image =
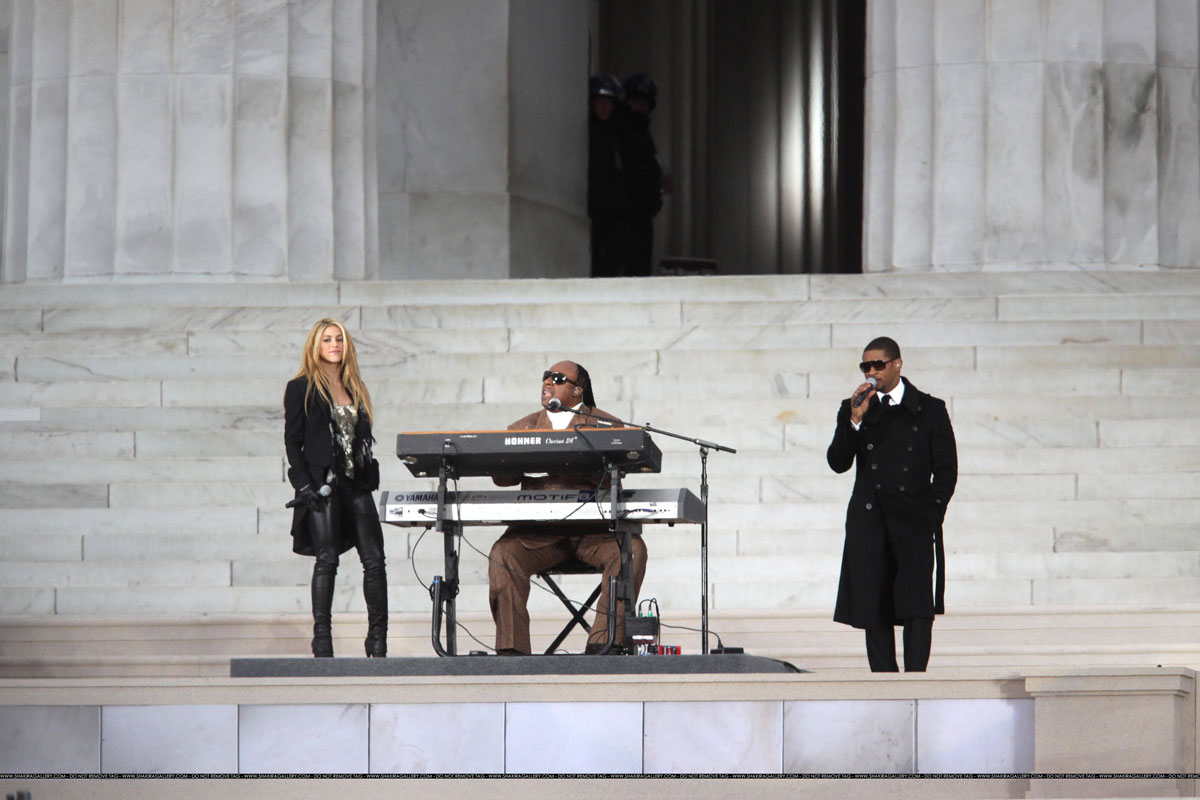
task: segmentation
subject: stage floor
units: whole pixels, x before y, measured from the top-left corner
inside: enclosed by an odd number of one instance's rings
[[[705,655],[651,656],[590,656],[578,655],[484,656],[382,658],[233,658],[230,663],[230,678],[273,678],[427,676],[580,675],[752,674],[808,672],[782,660],[743,654],[710,654]]]

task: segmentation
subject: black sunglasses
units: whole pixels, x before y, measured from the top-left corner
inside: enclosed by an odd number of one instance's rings
[[[885,368],[887,364],[897,359],[896,358],[892,358],[885,361],[881,360],[865,361],[861,362],[859,366],[860,370],[864,374],[868,373],[871,369],[875,369],[877,371],[881,371]]]
[[[543,374],[542,380],[544,381],[550,379],[554,385],[560,385],[567,383],[578,386],[577,382],[570,379],[564,374],[556,371],[546,370]]]

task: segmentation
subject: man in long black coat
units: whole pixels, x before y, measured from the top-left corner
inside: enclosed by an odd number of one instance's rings
[[[872,671],[897,671],[894,626],[903,625],[905,671],[924,671],[929,657],[933,617],[944,612],[944,552],[941,526],[957,481],[957,454],[953,430],[944,401],[921,391],[901,375],[902,363],[898,343],[882,336],[867,344],[860,367],[867,379],[839,408],[835,433],[826,456],[831,469],[842,474],[857,462],[856,478],[848,509],[840,580],[834,620],[866,631],[867,658]]]

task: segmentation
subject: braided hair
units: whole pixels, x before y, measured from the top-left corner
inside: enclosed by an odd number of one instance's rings
[[[577,371],[577,382],[582,389],[582,400],[585,405],[594,409],[596,406],[592,388],[592,383],[588,371],[581,365],[576,362],[571,362],[575,364]]]

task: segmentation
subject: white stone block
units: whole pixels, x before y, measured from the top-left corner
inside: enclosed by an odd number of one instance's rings
[[[783,704],[777,701],[745,701],[741,702],[646,702],[645,707],[645,772],[651,774],[692,773],[742,773],[777,774],[783,770]]]
[[[896,67],[896,39],[895,35],[897,8],[895,3],[870,4],[867,8],[867,38],[869,45],[866,49],[868,62],[867,67],[868,77],[877,73],[894,71]]]
[[[987,70],[981,63],[938,67],[934,89],[933,110],[934,120],[932,212],[935,223],[932,227],[932,264],[981,264],[986,222],[984,203],[985,153]],[[981,3],[943,3],[943,5],[962,5],[968,9],[980,10]],[[986,310],[986,304],[979,302],[991,298],[977,298],[975,303]],[[994,317],[987,315],[978,318],[989,319]]]
[[[1157,56],[1157,0],[1104,0],[1103,20],[1104,24],[1104,49],[1103,60],[1110,65],[1119,63],[1142,64],[1154,64]]]
[[[216,508],[153,510],[145,509],[60,509],[51,514],[35,509],[0,509],[0,529],[8,533],[31,535],[76,533],[83,531],[93,534],[110,533],[145,534],[199,535],[216,530],[241,530],[250,535],[257,530],[257,509],[244,508]]]
[[[1067,374],[1063,371],[1043,372],[1030,369],[1003,374],[1004,391],[1017,396],[1032,394],[1042,396],[1074,396],[1092,397],[1119,394],[1121,389],[1121,372],[1115,368],[1097,369],[1078,366]],[[963,397],[970,399],[996,393],[997,374],[989,371],[928,370],[915,364],[913,369],[906,369],[905,375],[920,389],[943,399]],[[844,369],[837,374],[813,372],[809,376],[810,396],[814,398],[844,399],[862,383],[862,374],[855,374],[858,370]],[[836,403],[831,403],[829,417],[831,422],[835,419]]]
[[[1044,190],[1045,198],[1046,258],[1054,261],[1081,263],[1103,262],[1104,258],[1104,122],[1103,71],[1097,63],[1048,63],[1045,75],[1046,104],[1044,125],[1045,169]]]
[[[501,278],[509,274],[511,259],[509,229],[510,208],[508,195],[497,192],[409,192],[408,241],[408,260],[418,271],[413,277],[434,274],[447,278]]]
[[[289,53],[295,56],[305,53],[300,62],[289,61],[288,116],[288,233],[289,275],[292,280],[321,280],[333,277],[333,224],[330,200],[332,196],[332,86],[328,80],[297,75],[322,69],[328,74],[329,63],[317,64],[321,48],[301,49],[301,42],[289,39]],[[308,9],[323,9],[327,18],[330,0],[309,3]],[[301,14],[293,13],[291,32],[295,34],[301,21]],[[327,42],[327,35],[315,37],[319,44]],[[312,15],[319,19],[320,14],[313,10]]]
[[[1,534],[0,539],[0,560],[10,562],[33,561],[79,561],[83,558],[82,537],[77,534],[45,534],[33,537],[22,534]]]
[[[1122,371],[1122,393],[1126,395],[1161,398],[1165,395],[1170,395],[1179,391],[1180,387],[1186,385],[1186,376],[1190,374],[1190,369],[1152,368],[1145,369],[1131,368]]]
[[[105,706],[101,719],[101,771],[107,773],[233,773],[238,771],[238,707],[233,705],[148,705],[144,706]]]
[[[233,65],[239,75],[252,75],[282,77],[287,69],[289,16],[287,0],[239,0],[235,9],[234,56]]]
[[[788,701],[784,703],[783,772],[788,774],[809,773],[867,773],[878,774],[915,772],[915,700],[812,700],[808,701]]]
[[[1074,553],[983,553],[961,554],[947,561],[947,581],[956,583],[978,579],[1000,579],[1010,576],[1028,577],[1034,579],[1093,579],[1162,577],[1168,579],[1200,575],[1200,559],[1195,552],[1188,554],[1169,552],[1106,553],[1100,552]]]
[[[1168,30],[1184,34],[1184,40],[1191,40],[1189,58],[1193,65],[1186,68],[1160,67],[1158,71],[1160,147],[1158,178],[1159,182],[1158,233],[1159,259],[1162,266],[1183,267],[1200,261],[1200,245],[1187,222],[1200,214],[1200,107],[1192,100],[1200,89],[1200,78],[1195,67],[1197,36],[1186,37],[1187,28],[1169,24]],[[1181,3],[1191,10],[1183,15],[1191,17],[1191,31],[1198,29],[1196,4]]]
[[[1110,63],[1105,65],[1105,94],[1106,116],[1104,166],[1105,180],[1105,233],[1106,259],[1111,263],[1156,264],[1158,259],[1157,235],[1158,181],[1158,92],[1156,69],[1150,65],[1126,63]],[[1153,15],[1151,11],[1151,36],[1153,36]]]
[[[428,354],[440,351],[466,353],[501,353],[508,349],[507,332],[488,329],[446,331],[428,330],[354,332],[353,336],[360,356],[386,353],[394,357],[401,354]],[[193,332],[188,335],[188,352],[195,355],[215,357],[220,355],[251,354],[297,358],[304,341],[292,332],[253,331],[229,333],[215,332]],[[547,340],[542,339],[533,347],[527,349],[542,351]]]
[[[1193,548],[1200,532],[1200,526],[1194,523],[1184,524],[1144,526],[1131,522],[1113,526],[1104,526],[1103,530],[1089,530],[1077,529],[1068,522],[1056,528],[1054,536],[1054,548],[1056,552],[1130,552],[1159,550],[1180,551]]]
[[[232,246],[235,271],[243,274],[278,276],[285,273],[287,257],[287,161],[286,150],[287,84],[284,78],[239,76],[234,79],[232,156],[237,167],[233,174]],[[263,69],[272,71],[283,66],[274,67],[264,51]],[[277,10],[274,15],[263,13],[264,24],[273,16],[282,17],[286,28],[286,17]]]
[[[1041,345],[1086,343],[1107,344],[1136,344],[1141,342],[1141,322],[1036,322],[1001,322],[987,323],[945,322],[927,325],[923,323],[898,323],[889,327],[892,336],[905,348],[911,345],[931,347],[941,344],[974,341],[981,345]],[[860,347],[878,334],[878,324],[836,324],[832,326],[833,347]],[[1200,339],[1200,327],[1196,336]]]
[[[114,509],[202,509],[206,506],[257,506],[261,509],[280,509],[295,496],[291,484],[285,481],[260,482],[254,481],[133,481],[125,483],[108,483],[108,505]]]
[[[1179,296],[1169,297],[1127,295],[1050,297],[999,297],[999,318],[1003,320],[1115,320],[1168,319],[1193,320],[1200,316],[1200,296]]]
[[[430,328],[552,328],[562,316],[562,307],[549,305],[495,305],[366,306],[362,308],[362,327],[366,329],[395,330]],[[638,303],[634,302],[614,307],[607,305],[582,306],[572,311],[580,325],[600,327],[604,325],[637,327],[641,326],[676,325],[680,324],[680,305],[676,303]]]
[[[1101,421],[1099,430],[1100,442],[1103,447],[1127,448],[1132,447],[1147,447],[1168,448],[1200,446],[1200,424],[1190,419],[1142,420],[1132,419],[1127,420]]]
[[[100,769],[100,707],[87,705],[47,706],[23,705],[0,705],[0,770],[6,773],[98,773]]]
[[[505,771],[509,773],[573,773],[577,774],[638,773],[643,772],[643,748],[656,738],[643,729],[643,703],[633,702],[578,703],[541,702],[507,704],[505,712]]]
[[[0,485],[0,508],[102,508],[108,506],[108,487],[104,484],[13,484]]]
[[[6,309],[0,317],[0,333],[23,334],[34,333],[41,330],[41,312],[34,309]],[[5,380],[12,380],[10,365],[5,367]]]
[[[41,408],[0,408],[0,421],[5,422],[14,422],[37,423],[41,418]]]
[[[1079,448],[1094,447],[1098,445],[1097,423],[1088,419],[1078,420],[1046,419],[1043,415],[1042,419],[1003,421],[961,421],[953,425],[958,448],[993,447],[1064,447]],[[968,453],[963,456],[963,463],[960,467],[970,468],[970,457]]]
[[[176,429],[230,428],[236,430],[262,430],[281,431],[280,406],[273,404],[269,407],[190,408],[173,409],[155,408],[117,408],[101,407],[87,410],[86,415],[73,408],[45,408],[40,410],[40,421],[27,427],[34,430],[65,431]]]
[[[173,221],[174,272],[216,274],[228,271],[232,252],[231,207],[233,163],[232,156],[233,84],[226,61],[231,57],[232,33],[231,6],[225,5],[214,14],[211,30],[200,29],[186,37],[211,47],[212,70],[220,69],[219,74],[183,74],[176,77],[174,96]],[[177,53],[178,61],[191,60],[192,53]]]
[[[174,164],[171,79],[163,74],[131,74],[143,66],[140,62],[134,69],[123,71],[118,80],[117,96],[121,135],[118,140],[116,261],[114,271],[118,274],[155,274],[169,271],[171,263],[171,237],[172,177]],[[167,26],[168,38],[171,24],[170,8],[165,20],[156,16],[151,22],[139,14],[136,22]],[[145,67],[157,66],[157,59],[149,55]],[[137,4],[141,12],[145,6],[161,6],[155,2]],[[153,37],[156,41],[162,32],[155,29]],[[125,26],[132,24],[127,14]],[[165,45],[170,53],[169,37]]]
[[[1045,16],[1045,57],[1048,62],[1103,62],[1103,42],[1104,0],[1056,0],[1043,5]]]
[[[1080,499],[1108,499],[1116,497],[1149,498],[1191,498],[1200,497],[1200,483],[1194,473],[1122,474],[1095,474],[1078,476],[1078,490]]]
[[[984,62],[985,0],[934,0],[934,45],[937,64],[978,63]]]
[[[1022,23],[1031,4],[1036,17],[1037,0],[1007,0],[989,6],[990,20],[997,22],[1009,16],[999,12],[1000,6],[1013,13],[1013,18],[994,33],[992,49],[1001,48],[1007,56],[1018,60],[1013,63],[992,63],[988,65],[987,122],[986,209],[989,226],[984,252],[987,262],[1040,262],[1044,257],[1044,221],[1045,211],[1043,189],[1044,152],[1041,136],[1031,136],[1029,131],[1041,131],[1044,126],[1045,67],[1039,62],[1028,63],[1028,58],[1040,58],[1040,24],[1033,35]],[[1032,39],[1032,55],[1015,41]],[[1000,47],[997,40],[1011,37],[1015,40]]]
[[[67,128],[68,97],[66,80],[60,77],[48,76],[32,84],[29,161],[27,277],[37,279],[57,279],[63,276],[67,161],[62,156],[68,145]],[[65,37],[56,38],[46,48],[35,48],[35,75],[38,70],[39,51],[61,51],[65,57]],[[60,10],[65,21],[65,3],[42,3],[37,5],[35,13],[41,15],[43,8]],[[57,12],[47,11],[47,16]]]
[[[443,773],[477,773],[500,774],[505,771],[505,703],[462,703],[422,704],[373,704],[370,708],[370,765],[372,772],[416,774]]]
[[[244,705],[239,708],[238,735],[238,754],[240,773],[349,773],[364,774],[369,771],[369,708],[365,704],[330,705]]]
[[[282,424],[279,431],[233,431],[221,430],[199,431],[140,431],[136,433],[136,450],[139,457],[205,456],[214,457],[255,457],[278,456],[283,449]],[[131,455],[131,452],[119,452],[112,455]],[[110,436],[127,436],[130,434],[110,434]]]
[[[56,591],[51,588],[0,588],[0,613],[6,616],[21,617],[54,614],[60,613],[56,598]]]
[[[601,331],[588,340],[573,343],[575,350],[582,352],[653,348],[661,350],[674,349],[758,349],[765,346],[776,347],[816,348],[829,346],[830,325],[807,325],[712,327],[707,326],[614,329]],[[515,351],[544,351],[546,343],[556,335],[552,330],[513,330],[510,334],[510,350]]]
[[[1113,472],[1155,473],[1172,470],[1195,471],[1200,467],[1200,447],[1141,447],[1119,448],[1108,445],[1098,448],[1085,448],[976,449],[971,452],[971,471],[981,474],[1024,472],[1047,474],[1064,472],[1086,474]],[[1105,441],[1103,428],[1100,436]]]
[[[126,432],[10,432],[0,431],[0,450],[8,456],[36,456],[44,459],[53,458],[132,457],[134,452],[133,434]]]
[[[1144,323],[1146,344],[1194,344],[1200,341],[1200,322],[1190,321],[1172,321],[1168,322],[1148,321]]]
[[[223,559],[227,560],[285,558],[291,558],[291,541],[285,530],[278,530],[276,535],[258,535],[213,529],[203,535],[111,534],[84,534],[81,553],[90,562],[110,560],[173,560],[196,559],[208,560]],[[12,550],[26,560],[49,560],[54,556],[80,558],[80,536],[59,535],[52,537],[40,537],[57,543],[57,550],[50,552],[39,549],[26,553],[12,537],[0,537],[0,554]],[[388,556],[395,558],[389,549]]]
[[[895,0],[896,10],[894,28],[896,39],[895,47],[896,57],[896,67],[900,70],[905,68],[927,66],[932,62],[934,47],[934,0]]]
[[[112,272],[115,249],[115,203],[117,188],[117,161],[118,139],[116,80],[110,75],[78,76],[70,81],[68,101],[67,159],[64,260],[64,272],[68,275],[108,274]],[[116,11],[114,3],[110,17],[115,21]]]
[[[92,563],[44,562],[0,563],[0,578],[6,586],[15,588],[64,587],[119,587],[124,588],[142,586],[230,586],[230,569],[228,561],[212,561],[206,562],[190,560],[176,562],[154,561],[138,561],[133,563],[105,562]]]
[[[996,319],[994,298],[936,298],[891,298],[844,300],[818,300],[787,302],[683,303],[683,325],[710,325],[731,326],[754,325],[785,325],[856,321],[865,317],[898,321],[906,320],[923,321],[933,320],[988,321]]]
[[[1157,50],[1156,59],[1159,67],[1182,67],[1195,69],[1200,63],[1200,50],[1196,36],[1191,34],[1200,29],[1200,11],[1195,4],[1186,0],[1161,0],[1156,6],[1156,38]]]
[[[1085,362],[1090,368],[1127,367],[1134,365],[1140,368],[1157,367],[1188,367],[1200,365],[1200,350],[1184,345],[1093,345],[1079,344],[1048,347],[981,347],[975,348],[978,369],[986,371],[1001,370],[1055,369],[1074,368]],[[1139,414],[1149,413],[1149,408],[1139,410]],[[906,348],[906,361],[912,360]]]
[[[1191,576],[1172,578],[1161,577],[1147,578],[1082,578],[1033,580],[1033,601],[1035,605],[1060,606],[1065,605],[1082,606],[1115,605],[1135,606],[1140,605],[1180,605],[1200,603],[1200,581]]]
[[[118,63],[118,69],[122,74],[139,73],[164,73],[170,71],[174,22],[174,7],[156,0],[125,0],[121,5]]]
[[[103,406],[140,407],[160,405],[160,389],[157,383],[147,382],[99,383],[88,382],[29,383],[0,383],[0,405],[23,407],[33,406],[48,407],[86,407]]]
[[[917,731],[917,771],[921,773],[1016,773],[1031,772],[1034,768],[1034,701],[1030,699],[918,699],[916,703]]]
[[[1043,3],[1039,0],[992,0],[987,5],[986,20],[987,42],[987,57],[990,62],[1020,62],[1041,61],[1044,56],[1042,17]]]
[[[895,178],[891,188],[894,219],[892,234],[893,260],[896,267],[921,267],[931,264],[932,221],[932,174],[934,134],[933,125],[933,70],[926,66],[896,72],[896,112],[892,132],[895,150]],[[923,24],[929,25],[932,19],[926,19]]]
[[[84,483],[102,481],[116,482],[144,480],[267,481],[282,476],[282,458],[214,458],[182,459],[168,458],[106,459],[101,458],[61,462],[45,461],[34,459],[11,459],[0,463],[0,480],[31,483],[58,481]]]

